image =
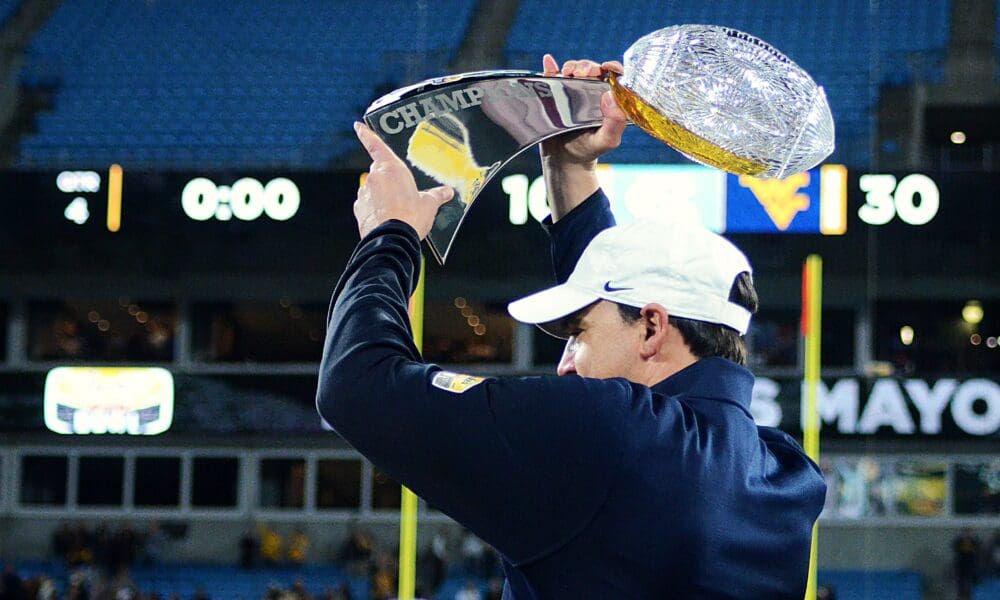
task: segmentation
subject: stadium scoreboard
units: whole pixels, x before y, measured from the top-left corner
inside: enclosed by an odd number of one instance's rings
[[[163,274],[223,272],[327,274],[341,269],[359,238],[352,208],[361,174],[356,170],[308,171],[250,170],[154,171],[132,170],[119,168],[0,172],[0,270],[11,272],[79,272],[97,263],[117,272],[151,270]],[[995,235],[991,224],[1000,219],[992,199],[1000,187],[1000,173],[864,172],[829,164],[786,180],[754,180],[695,165],[612,165],[602,166],[599,174],[619,223],[657,213],[699,222],[708,228],[733,237],[762,273],[794,272],[799,258],[818,251],[843,273],[864,272],[876,255],[880,271],[904,278],[918,271],[926,277],[929,264],[943,276],[996,272]],[[448,279],[516,279],[526,286],[550,275],[547,235],[537,223],[548,213],[544,182],[530,166],[508,165],[483,191],[466,217],[447,265],[433,272]]]
[[[265,233],[278,227],[316,229],[323,224],[353,227],[351,206],[358,180],[358,172],[171,172],[131,171],[114,164],[109,169],[0,173],[0,187],[5,211],[26,231],[117,233],[132,230],[149,231],[189,230],[193,232],[248,231]],[[661,210],[692,218],[716,231],[726,233],[818,233],[841,236],[850,226],[880,226],[895,221],[918,227],[933,221],[948,199],[934,176],[917,173],[849,173],[845,167],[830,164],[783,180],[759,180],[731,175],[699,165],[602,165],[598,173],[620,222]],[[548,212],[544,184],[536,173],[509,173],[488,188],[474,211],[483,211],[482,204],[503,204],[497,216],[510,225],[525,225],[529,219],[540,221]]]

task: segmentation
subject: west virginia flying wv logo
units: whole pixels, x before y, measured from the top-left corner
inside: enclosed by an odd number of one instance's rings
[[[765,210],[778,229],[782,231],[787,230],[792,221],[799,212],[807,210],[810,204],[809,196],[798,191],[802,188],[808,186],[810,182],[810,173],[802,172],[783,179],[760,179],[744,175],[739,177],[739,183],[751,191]]]

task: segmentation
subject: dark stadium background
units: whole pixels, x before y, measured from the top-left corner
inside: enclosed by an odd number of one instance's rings
[[[754,414],[798,437],[803,354],[799,331],[802,261],[814,252],[824,259],[822,464],[831,489],[819,527],[819,579],[842,599],[956,598],[954,541],[964,527],[980,539],[976,599],[1000,598],[1000,212],[1000,3],[993,0],[860,0],[601,3],[500,0],[340,1],[0,0],[0,558],[28,584],[69,598],[82,581],[143,596],[193,598],[199,587],[216,599],[288,594],[337,597],[339,585],[364,598],[395,577],[399,487],[321,425],[312,404],[330,291],[358,237],[350,208],[365,161],[350,128],[371,101],[385,92],[432,76],[489,68],[539,68],[543,52],[566,58],[618,59],[631,42],[658,28],[681,23],[725,24],[758,35],[804,66],[827,91],[837,127],[837,151],[825,162],[848,166],[845,234],[731,234],[753,263],[763,306],[749,334],[758,385]],[[511,162],[475,203],[444,268],[428,261],[425,357],[468,373],[552,373],[562,346],[505,316],[506,301],[549,283],[548,239],[534,220],[511,225],[501,177],[541,174],[530,150]],[[42,414],[46,375],[59,366],[157,366],[173,374],[176,404],[172,427],[158,436],[61,435],[48,431]],[[476,541],[431,507],[420,504],[418,587],[427,597],[452,599],[467,584],[486,597],[497,566],[489,555],[475,560]],[[250,177],[265,185],[282,177],[295,183],[302,201],[292,219],[193,219],[181,208],[182,189],[197,177],[225,187]],[[862,175],[928,176],[940,193],[940,208],[928,223],[911,226],[898,215],[877,226],[858,217],[866,198]],[[611,164],[688,164],[684,158],[632,127],[622,147],[606,158]],[[286,543],[276,563],[237,567],[248,532],[260,539],[269,529]],[[123,169],[121,228],[109,232],[107,190],[112,164]],[[344,542],[362,530],[375,545],[369,557],[351,561]],[[301,566],[286,556],[298,530],[310,540]],[[128,581],[91,573],[129,563]]]

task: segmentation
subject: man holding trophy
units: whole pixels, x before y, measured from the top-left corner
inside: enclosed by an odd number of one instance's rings
[[[647,112],[642,93],[634,103],[621,98],[632,66],[629,50],[624,64],[569,61],[560,69],[551,55],[544,58],[544,78],[612,82],[596,96],[600,117],[587,128],[563,127],[563,134],[545,136],[541,156],[552,214],[547,223],[558,285],[511,303],[510,315],[568,340],[555,377],[479,377],[447,372],[423,362],[412,342],[406,305],[419,271],[421,241],[432,232],[439,207],[456,199],[454,186],[418,191],[413,160],[408,164],[381,137],[360,122],[354,127],[373,164],[354,207],[362,237],[334,293],[317,397],[321,416],[372,462],[492,545],[501,555],[507,579],[503,598],[802,598],[805,590],[812,526],[824,502],[825,486],[819,469],[787,434],[755,425],[749,407],[754,378],[747,368],[743,336],[758,305],[748,260],[733,244],[703,228],[662,218],[616,226],[593,169],[599,157],[617,146],[629,120],[663,132],[702,162],[744,160],[743,165],[765,165],[771,156],[745,158],[735,148],[716,148],[705,129]],[[474,136],[463,134],[463,142],[475,158]],[[456,171],[470,172],[467,159]]]

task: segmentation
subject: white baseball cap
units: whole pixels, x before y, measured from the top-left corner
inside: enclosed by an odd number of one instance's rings
[[[747,309],[728,300],[736,276],[744,272],[753,273],[746,256],[729,241],[699,225],[683,222],[671,222],[643,219],[604,230],[593,238],[582,254],[567,281],[510,303],[507,308],[511,316],[521,322],[538,325],[551,334],[564,337],[545,324],[559,320],[601,299],[640,308],[650,303],[658,303],[665,307],[670,315],[728,326],[745,335],[752,313]]]

